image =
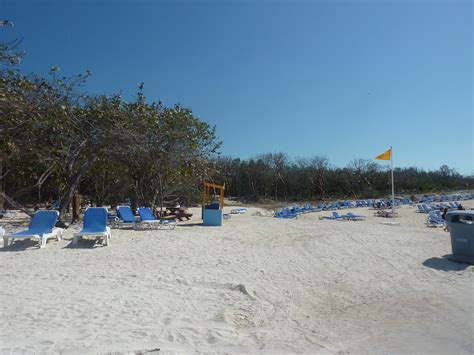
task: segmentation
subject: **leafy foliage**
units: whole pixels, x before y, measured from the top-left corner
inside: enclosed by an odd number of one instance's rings
[[[32,190],[47,186],[47,191],[38,195],[38,203],[44,197],[58,197],[60,201],[60,213],[64,212],[76,191],[82,191],[98,204],[123,201],[124,197],[131,197],[137,204],[154,206],[159,201],[162,205],[167,197],[189,195],[189,186],[198,187],[201,179],[209,175],[211,165],[208,160],[216,154],[220,144],[217,140],[214,128],[196,118],[191,110],[178,105],[168,108],[159,103],[145,103],[142,84],[136,102],[125,102],[118,94],[110,97],[80,94],[80,87],[91,73],[70,78],[58,78],[59,68],[52,68],[49,80],[38,76],[26,77],[15,71],[0,72],[0,145],[2,172],[0,176],[6,193],[27,202],[32,200]],[[27,193],[18,194],[20,190]]]

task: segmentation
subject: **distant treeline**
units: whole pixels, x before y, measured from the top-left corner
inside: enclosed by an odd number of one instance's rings
[[[251,201],[257,201],[262,198],[266,199],[290,201],[319,200],[342,198],[373,198],[385,196],[391,193],[390,170],[372,160],[358,159],[354,160],[345,167],[341,168],[332,166],[327,158],[320,156],[310,158],[290,160],[286,153],[270,153],[260,155],[247,160],[236,159],[229,157],[221,157],[215,161],[216,171],[214,175],[215,180],[225,183],[227,195]],[[426,171],[414,167],[406,168],[396,168],[394,172],[395,188],[396,194],[421,194],[454,189],[474,189],[474,176],[463,176],[444,164],[437,171]]]

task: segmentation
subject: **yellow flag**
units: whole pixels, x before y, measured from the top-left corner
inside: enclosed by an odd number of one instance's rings
[[[390,149],[374,158],[374,159],[379,160],[390,160],[391,156],[391,147]]]

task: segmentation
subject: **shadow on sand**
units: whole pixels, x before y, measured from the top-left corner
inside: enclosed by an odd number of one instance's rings
[[[198,223],[192,223],[182,224],[178,224],[179,227],[191,227],[200,226],[204,226],[202,222]]]
[[[18,252],[23,251],[29,249],[40,249],[39,244],[37,240],[27,239],[19,239],[21,240],[17,240],[5,247],[0,248],[0,252]]]
[[[71,242],[67,245],[62,248],[64,249],[94,249],[96,245],[101,247],[105,247],[105,245],[98,239],[82,239],[82,238],[77,242],[76,246],[72,244],[72,239]]]
[[[442,271],[461,271],[466,269],[469,265],[467,264],[454,262],[446,258],[446,255],[441,258],[437,257],[433,257],[428,259],[423,262],[423,265],[430,268]]]

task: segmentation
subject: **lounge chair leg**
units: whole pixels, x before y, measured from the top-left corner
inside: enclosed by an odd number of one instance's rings
[[[58,230],[56,234],[57,240],[60,241],[62,240],[64,230],[62,228]]]
[[[4,248],[8,247],[8,239],[10,239],[6,236],[3,237],[4,243]]]
[[[47,237],[45,236],[42,237],[41,236],[39,240],[40,248],[42,248],[46,247]]]

